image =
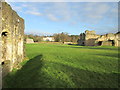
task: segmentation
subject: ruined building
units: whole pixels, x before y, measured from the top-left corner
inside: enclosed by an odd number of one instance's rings
[[[27,38],[26,41],[26,43],[34,43],[34,40],[32,39]]]
[[[23,44],[24,38],[24,20],[20,17],[18,15],[14,10],[12,10],[11,6],[5,2],[0,2],[0,60],[2,68],[2,73],[3,77],[5,75],[15,67],[19,64],[18,63],[22,61],[24,57],[24,42]]]
[[[88,46],[103,46],[101,45],[106,46],[120,46],[120,33],[119,32],[115,34],[111,33],[103,35],[97,35],[95,31],[90,31],[86,30],[85,33],[81,33],[80,36],[80,40],[79,38],[78,43],[79,45]]]

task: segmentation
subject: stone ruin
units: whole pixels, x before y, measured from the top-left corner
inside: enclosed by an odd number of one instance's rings
[[[14,68],[12,67],[16,67],[18,64],[19,63],[23,60],[24,56],[24,20],[20,17],[18,15],[14,10],[12,10],[11,6],[5,2],[0,2],[0,17],[1,15],[0,20],[0,61],[2,68],[2,75],[4,76]]]
[[[26,41],[27,44],[32,43],[34,43],[34,40],[32,39],[27,38]]]
[[[115,34],[111,33],[103,35],[97,35],[95,31],[90,31],[86,30],[85,33],[81,33],[80,36],[79,41],[78,39],[78,43],[79,45],[88,46],[118,46],[119,48],[120,44],[120,37],[119,39],[120,35],[120,32],[119,32]]]

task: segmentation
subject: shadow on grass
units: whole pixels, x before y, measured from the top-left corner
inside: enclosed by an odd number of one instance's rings
[[[61,87],[59,88],[66,87],[70,87],[69,83],[67,83],[63,80],[53,77],[47,73],[45,73],[42,69],[44,65],[44,63],[42,59],[43,56],[41,55],[39,55],[33,58],[28,61],[27,62],[27,63],[23,65],[23,67],[19,70],[15,72],[13,72],[6,76],[4,82],[4,88],[50,88]],[[51,71],[50,71],[48,72],[53,72]]]
[[[47,72],[54,74],[53,73],[55,74],[53,75],[58,77],[54,77],[50,74],[46,73],[42,70],[42,68],[44,65],[44,63],[42,57],[44,56],[40,55],[39,55],[35,57],[29,60],[21,69],[14,73],[8,75],[5,80],[5,88],[71,88],[69,87],[74,88],[74,87],[81,88],[86,88],[103,87],[101,88],[107,87],[116,88],[118,84],[117,80],[118,78],[118,74],[114,73],[113,74],[109,74],[103,73],[101,74],[97,72],[94,72],[86,70],[79,69],[68,65],[54,62],[47,62],[48,64],[53,63],[51,67],[48,67],[56,70],[51,70]],[[70,78],[66,78],[63,74],[64,73],[68,77]],[[72,83],[74,84],[71,84]]]
[[[118,54],[114,53],[116,54],[112,53],[100,53],[98,54],[93,54],[95,55],[102,56],[107,57],[105,56],[110,57],[119,58],[119,52]]]
[[[59,72],[61,71],[66,73],[64,74],[68,74],[66,75],[71,79],[74,84],[73,89],[74,87],[81,88],[118,88],[118,73],[104,73],[94,72],[90,71],[77,68],[70,66],[60,63],[58,63],[54,62],[55,65],[62,68],[61,69]]]
[[[100,47],[96,46],[98,47],[93,46],[95,47],[92,46],[90,47],[84,47],[86,48],[91,49],[95,49],[99,50],[97,49],[102,50],[118,50],[118,48],[116,47]]]
[[[39,75],[41,71],[42,65],[43,67],[42,55],[39,55],[33,58],[28,61],[27,62],[24,66],[23,64],[23,67],[19,70],[13,74],[9,74],[9,75],[5,77],[5,89],[6,87],[11,88],[16,88],[20,87],[18,88],[31,87],[36,87],[36,82],[38,82]]]
[[[76,46],[81,46],[78,44],[69,44],[67,45]]]
[[[83,46],[79,47],[70,47],[73,48],[77,48],[90,49],[94,49],[107,50],[120,50],[120,47],[110,46]],[[71,44],[71,46],[79,46],[81,45],[75,44]]]

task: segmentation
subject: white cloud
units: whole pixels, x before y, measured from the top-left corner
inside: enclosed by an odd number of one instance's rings
[[[42,30],[28,30],[32,32],[27,32],[26,30],[25,34],[30,34],[42,36],[48,36],[53,35],[53,33],[47,32],[42,32],[45,30],[40,31]]]
[[[47,14],[47,16],[50,20],[54,21],[58,21],[58,18],[56,17],[52,14]]]
[[[35,7],[34,4],[28,4],[30,3],[26,4],[28,3],[22,3],[19,5],[18,6],[13,3],[10,3],[10,4],[14,10],[18,12],[22,12],[26,14],[29,14],[38,16],[42,16],[44,14],[40,13],[39,8]],[[24,10],[25,9],[27,10]]]
[[[42,13],[35,11],[26,11],[25,13],[34,15],[38,16],[42,16]]]
[[[69,24],[73,26],[78,24],[77,23],[77,22],[74,21]]]
[[[52,18],[54,18],[50,20],[57,21],[62,21],[70,19],[71,16],[70,12],[71,14],[68,4],[63,2],[61,3],[57,3],[59,2],[55,3],[52,3],[48,6],[46,6],[50,8],[46,8],[45,11],[46,17],[47,15],[49,19],[49,17]]]
[[[96,31],[101,34],[109,32],[116,32],[117,30],[117,28],[115,27],[108,27],[107,25],[110,25],[115,26],[118,18],[117,17],[118,13],[116,5],[117,5],[117,3],[112,6],[114,7],[111,7],[113,3],[100,3],[96,2],[92,3],[93,2],[85,3],[68,3],[64,2],[58,3],[40,3],[36,2],[38,3],[22,3],[18,4],[18,6],[14,4],[11,6],[17,11],[22,11],[24,13],[33,15],[38,16],[43,16],[41,17],[46,18],[52,21],[64,21],[68,22],[70,26],[79,25],[79,23],[85,23],[86,25],[89,24],[88,27],[89,25],[93,26],[93,27],[89,29],[92,29]],[[96,25],[100,22],[102,22],[106,25],[105,26],[94,27],[94,25]],[[52,33],[42,32],[37,33],[35,34],[44,35],[49,35]],[[108,20],[107,22],[102,21],[103,17],[104,18]],[[34,34],[36,33],[34,32],[33,32]],[[115,20],[112,20],[113,19]]]
[[[88,20],[85,20],[89,22],[90,21],[94,23],[98,23],[103,17],[104,19],[105,14],[107,13],[110,8],[111,7],[107,4],[105,3],[88,3],[85,5],[84,12],[84,17]]]
[[[30,7],[29,4],[22,4],[21,6],[26,8]]]
[[[107,15],[107,12],[110,12],[111,10],[111,12],[110,16],[108,13],[108,16],[112,18],[108,18],[111,19],[113,18],[113,13],[115,17],[117,15],[116,11],[117,13],[116,9],[111,8],[111,6],[107,3],[90,2],[88,3],[74,3],[76,4],[72,3],[70,6],[70,3],[63,2],[59,3],[61,2],[56,2],[54,3],[38,3],[40,4],[36,3],[23,3],[19,6],[13,7],[14,8],[18,11],[22,10],[23,8],[26,9],[22,12],[29,14],[35,15],[38,16],[42,16],[49,19],[49,20],[56,21],[67,21],[74,22],[72,21],[76,22],[91,23],[95,24],[97,23]]]
[[[110,6],[106,3],[100,3],[96,2],[92,3],[79,3],[76,7],[76,4],[70,5],[67,3],[64,2],[60,3],[51,3],[53,4],[47,7],[49,7],[46,11],[45,9],[46,13],[45,11],[46,16],[48,13],[49,18],[54,21],[68,21],[74,19],[78,20],[75,22],[81,22],[94,23],[94,24],[99,22],[103,17],[104,19],[105,14],[110,10]]]
[[[118,13],[118,7],[117,9],[115,8],[114,8],[110,11],[113,13]]]

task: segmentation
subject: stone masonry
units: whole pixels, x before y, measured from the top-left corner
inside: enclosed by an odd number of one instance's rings
[[[0,4],[0,12],[1,16],[0,21],[0,60],[2,68],[2,75],[4,76],[14,68],[12,67],[16,67],[18,64],[19,63],[23,60],[24,56],[24,20],[20,17],[18,15],[14,10],[12,10],[11,6],[5,2],[0,2],[1,6]]]
[[[34,43],[34,40],[32,39],[27,38],[26,41],[26,43]]]
[[[78,43],[79,45],[88,46],[102,46],[100,45],[109,46],[120,46],[120,33],[119,32],[115,34],[111,33],[103,35],[97,35],[95,31],[90,31],[86,30],[85,33],[81,33],[80,36],[80,40],[79,38]]]

